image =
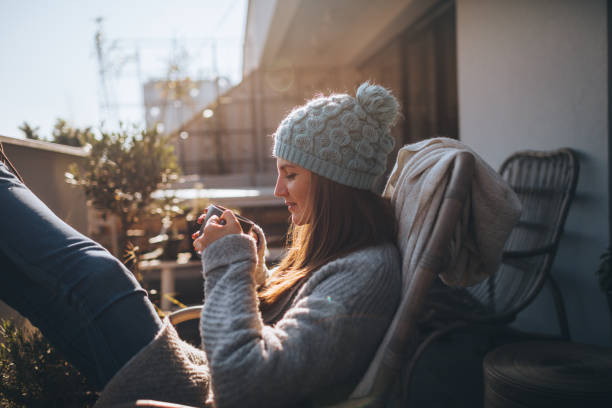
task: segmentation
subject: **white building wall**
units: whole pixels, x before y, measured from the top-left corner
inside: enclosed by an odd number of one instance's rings
[[[243,78],[248,76],[251,72],[259,67],[261,58],[268,34],[268,30],[275,10],[277,5],[277,0],[249,0],[244,42],[243,63]]]
[[[499,167],[504,158],[514,151],[525,149],[546,150],[569,146],[579,152],[581,169],[576,199],[571,208],[553,271],[561,287],[568,313],[571,334],[574,340],[592,343],[609,344],[611,338],[609,314],[604,296],[598,289],[595,274],[599,256],[608,244],[608,198],[607,41],[606,2],[602,0],[577,1],[573,0],[457,0],[457,38],[460,139],[475,149],[495,167]],[[546,286],[534,303],[520,315],[516,325],[523,330],[558,333],[553,303],[549,290]]]

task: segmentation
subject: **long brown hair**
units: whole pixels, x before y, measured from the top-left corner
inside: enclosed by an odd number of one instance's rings
[[[292,224],[288,234],[287,247],[288,251],[273,274],[259,292],[260,307],[262,311],[269,308],[293,287],[309,277],[314,271],[331,261],[358,249],[388,241],[394,240],[396,228],[393,210],[388,200],[372,192],[343,185],[311,172],[311,215],[307,224],[300,226]]]

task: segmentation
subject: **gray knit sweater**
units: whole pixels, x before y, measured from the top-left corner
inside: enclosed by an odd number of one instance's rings
[[[228,235],[211,244],[203,253],[205,288],[205,302],[201,318],[201,332],[204,352],[208,364],[204,367],[189,347],[171,353],[170,359],[189,360],[171,363],[171,370],[145,366],[149,357],[141,355],[157,343],[177,342],[174,330],[166,327],[167,335],[159,336],[133,359],[140,362],[140,378],[124,378],[122,372],[129,371],[132,360],[111,380],[99,402],[120,400],[115,389],[131,381],[142,381],[142,378],[187,376],[199,367],[210,373],[209,384],[202,383],[204,397],[208,391],[216,407],[293,406],[311,399],[320,401],[338,393],[349,392],[365,371],[391,320],[400,298],[401,279],[398,252],[393,244],[385,244],[360,250],[325,265],[313,274],[290,302],[281,318],[272,325],[265,325],[259,311],[252,274],[257,262],[254,239],[242,235]],[[176,399],[181,393],[177,380],[169,391],[159,391],[164,381],[155,381],[156,392],[120,398],[125,399],[152,398],[201,406],[201,399],[189,401],[184,398]],[[192,393],[194,384],[186,382],[185,393]]]

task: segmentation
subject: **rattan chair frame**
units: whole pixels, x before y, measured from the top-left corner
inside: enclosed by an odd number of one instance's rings
[[[540,257],[539,268],[534,271],[535,276],[530,285],[517,302],[500,313],[480,313],[472,309],[463,310],[456,305],[450,306],[441,302],[429,303],[429,307],[444,315],[445,323],[440,325],[423,338],[404,372],[402,381],[406,390],[411,381],[416,365],[429,346],[442,337],[457,330],[475,329],[493,332],[501,328],[507,329],[509,323],[513,322],[518,314],[528,306],[540,292],[546,281],[550,282],[560,328],[560,336],[551,336],[569,340],[570,335],[567,317],[561,293],[557,284],[551,275],[551,270],[559,245],[571,204],[575,196],[579,173],[579,162],[576,153],[568,147],[551,151],[540,151],[526,150],[517,152],[508,157],[502,164],[499,171],[502,176],[521,197],[524,193],[515,181],[520,178],[530,176],[523,173],[531,167],[524,163],[537,163],[548,168],[547,177],[563,179],[562,188],[553,192],[559,195],[556,209],[547,240],[537,245],[503,251],[502,264],[511,265]],[[528,192],[528,197],[523,197],[524,210],[515,229],[520,229],[524,219],[529,218],[530,203],[526,203],[527,199],[532,200],[536,195],[550,193],[554,191],[534,191]],[[478,285],[482,292],[488,292],[505,289],[495,288],[495,275]],[[538,337],[538,335],[511,330],[514,333],[523,336]],[[551,168],[557,174],[550,174]],[[511,172],[518,172],[512,177]],[[520,237],[514,241],[520,242]],[[544,335],[544,338],[552,337]]]
[[[530,304],[539,293],[547,279],[550,284],[560,327],[561,336],[566,340],[570,339],[569,326],[561,292],[557,283],[551,273],[552,266],[555,259],[571,205],[575,197],[579,174],[579,161],[575,152],[568,148],[564,148],[547,152],[530,150],[518,152],[506,159],[500,168],[500,172],[505,178],[513,164],[524,160],[553,162],[553,166],[560,173],[555,176],[563,178],[566,182],[559,198],[559,210],[555,215],[556,220],[553,224],[549,242],[533,248],[518,250],[508,250],[504,252],[502,261],[507,264],[517,260],[537,256],[544,255],[546,259],[537,279],[529,292],[524,296],[523,300],[499,316],[500,320],[509,319],[514,320],[517,314]]]
[[[576,153],[568,148],[551,151],[537,151],[527,150],[514,153],[503,162],[500,168],[500,173],[517,193],[521,196],[523,187],[513,183],[508,174],[511,170],[525,173],[524,162],[547,164],[547,172],[554,169],[559,173],[553,176],[565,179],[561,190],[551,190],[529,191],[529,195],[522,200],[524,208],[516,229],[529,222],[523,219],[530,217],[529,210],[525,204],[529,202],[538,201],[534,197],[544,194],[554,192],[558,194],[557,211],[546,211],[554,214],[547,240],[536,245],[519,249],[508,249],[504,251],[502,258],[502,265],[512,265],[531,258],[544,257],[539,265],[538,270],[534,271],[535,279],[519,301],[507,308],[503,312],[492,314],[484,314],[474,313],[470,310],[463,310],[455,308],[448,308],[442,303],[435,304],[436,308],[457,319],[480,324],[504,324],[514,321],[518,313],[525,309],[539,293],[547,280],[550,282],[559,321],[561,336],[566,339],[570,338],[566,314],[560,290],[556,282],[550,273],[564,229],[565,222],[575,195],[579,172],[579,163]],[[500,289],[495,287],[495,275],[477,286],[490,293]],[[516,177],[523,177],[521,173]],[[550,173],[545,176],[551,177]]]

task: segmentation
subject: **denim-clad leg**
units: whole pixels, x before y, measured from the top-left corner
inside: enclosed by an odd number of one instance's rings
[[[145,292],[126,268],[101,246],[70,227],[59,218],[12,174],[4,164],[0,162],[0,298],[31,320],[43,333],[77,368],[101,387],[135,354],[152,340],[161,327],[161,322]]]

